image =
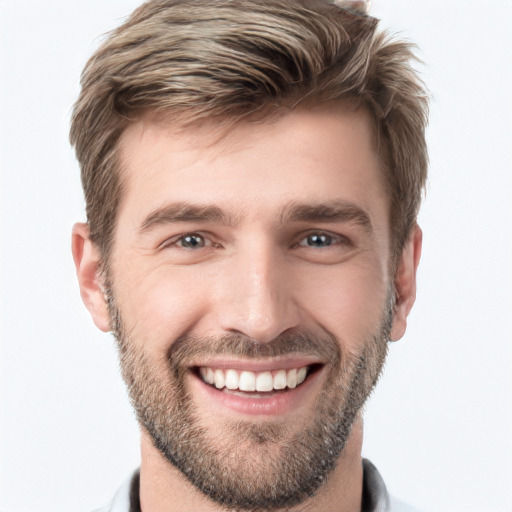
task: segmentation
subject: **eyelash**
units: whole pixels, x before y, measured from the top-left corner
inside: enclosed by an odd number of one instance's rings
[[[331,241],[325,246],[316,248],[321,249],[330,248],[333,245],[338,245],[351,246],[352,242],[345,236],[324,231],[311,231],[301,235],[302,237],[299,241],[292,246],[297,247],[306,247],[315,248],[314,246],[309,246],[305,244],[301,244],[311,237],[324,237],[329,239]]]
[[[312,231],[300,234],[301,238],[290,246],[293,248],[297,248],[304,247],[315,248],[304,243],[309,237],[325,237],[330,240],[326,246],[316,247],[318,249],[324,249],[329,248],[333,245],[339,245],[350,246],[354,244],[345,236],[319,230],[321,231]],[[197,237],[203,239],[203,245],[198,246],[197,249],[200,249],[210,247],[220,247],[220,245],[210,241],[207,235],[199,232],[190,232],[188,233],[181,234],[165,241],[158,247],[164,249],[178,246],[179,243],[184,241],[188,237]],[[193,251],[197,248],[191,247],[184,247],[183,245],[177,248],[187,250]]]
[[[209,239],[206,235],[196,232],[190,232],[175,236],[163,242],[158,248],[164,249],[173,247],[178,246],[179,243],[184,241],[188,237],[199,237],[204,241],[204,245],[198,248],[202,248],[211,245],[207,243]],[[179,249],[188,250],[194,250],[194,248],[181,246]],[[212,246],[219,245],[212,242],[211,244]]]

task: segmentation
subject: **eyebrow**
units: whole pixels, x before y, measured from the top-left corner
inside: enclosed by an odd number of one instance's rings
[[[147,215],[141,224],[139,230],[141,232],[145,232],[156,226],[170,223],[189,222],[209,222],[227,225],[234,225],[237,219],[223,211],[218,206],[212,205],[195,205],[187,203],[173,203],[157,209]]]
[[[297,222],[323,222],[327,223],[344,222],[353,222],[363,227],[365,231],[371,233],[373,229],[372,223],[369,214],[363,209],[353,204],[342,201],[332,201],[332,202],[313,204],[293,204],[286,207],[281,214],[280,219],[280,223]]]
[[[326,223],[345,222],[353,222],[363,227],[366,231],[371,233],[373,229],[369,215],[361,208],[353,204],[340,201],[334,201],[325,203],[311,204],[293,203],[284,207],[278,217],[278,221],[282,224],[294,222],[322,222]],[[239,222],[239,217],[227,213],[216,205],[196,205],[183,202],[169,204],[155,210],[148,214],[140,225],[139,231],[143,233],[159,225],[183,222],[207,222],[233,226]]]

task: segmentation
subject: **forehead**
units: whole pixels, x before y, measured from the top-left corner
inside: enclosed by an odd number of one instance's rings
[[[128,127],[120,141],[120,164],[124,194],[120,205],[119,216],[139,217],[152,208],[160,208],[167,202],[194,202],[200,204],[217,204],[241,214],[256,216],[266,211],[281,209],[291,202],[359,201],[361,207],[371,208],[373,201],[382,202],[385,189],[376,146],[372,119],[364,109],[355,110],[345,104],[331,103],[309,108],[303,108],[277,118],[257,122],[247,121],[236,123],[228,129],[220,122],[207,122],[200,126],[176,128],[169,122],[144,118]]]

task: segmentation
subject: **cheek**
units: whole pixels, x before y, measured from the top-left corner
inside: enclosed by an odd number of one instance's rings
[[[144,344],[146,352],[162,352],[167,350],[172,342],[192,329],[203,317],[207,308],[208,295],[205,291],[205,282],[199,273],[186,268],[174,269],[161,268],[157,270],[141,272],[137,275],[133,274],[127,279],[123,280],[121,286],[116,287],[116,298],[124,321],[134,342],[138,344]]]
[[[299,302],[308,317],[336,336],[345,346],[349,350],[359,350],[361,343],[373,335],[380,325],[388,293],[388,279],[386,273],[379,270],[379,266],[367,265],[351,265],[345,267],[341,266],[337,268],[329,267],[317,270],[314,275],[309,276],[302,273],[300,290],[298,294]]]

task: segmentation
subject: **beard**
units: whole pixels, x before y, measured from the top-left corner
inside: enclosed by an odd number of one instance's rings
[[[217,338],[181,337],[171,344],[165,358],[155,362],[149,359],[143,344],[132,339],[110,290],[107,294],[113,332],[118,344],[121,372],[139,423],[148,432],[157,450],[198,489],[216,503],[229,510],[251,511],[278,510],[297,505],[314,496],[326,482],[341,456],[358,413],[373,389],[380,375],[386,356],[393,315],[394,293],[389,293],[378,326],[373,334],[360,343],[358,353],[341,353],[342,344],[330,333],[315,334],[301,330],[287,331],[269,343],[259,343],[244,335],[230,334]],[[205,425],[194,404],[187,382],[192,366],[199,356],[219,355],[264,358],[293,354],[313,355],[326,363],[325,384],[309,416],[291,421],[252,422],[246,421],[224,423],[215,427]]]

